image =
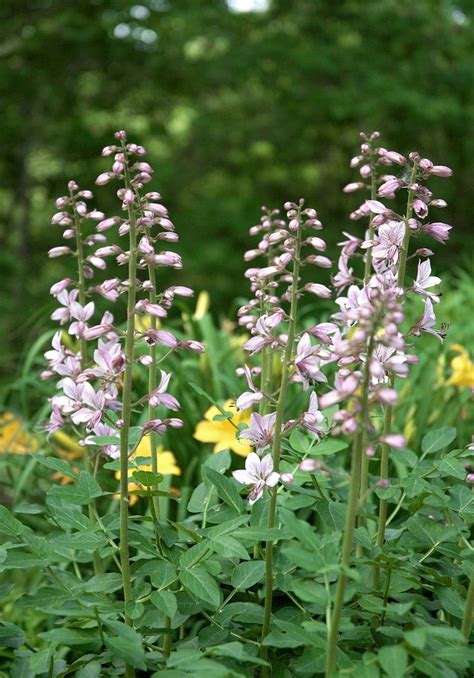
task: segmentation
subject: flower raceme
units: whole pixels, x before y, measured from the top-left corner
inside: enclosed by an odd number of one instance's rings
[[[239,323],[253,334],[243,346],[249,357],[259,356],[262,364],[254,366],[247,364],[240,371],[245,375],[249,389],[236,398],[236,408],[241,409],[258,405],[259,411],[252,414],[249,427],[239,432],[239,439],[249,440],[259,456],[271,448],[275,473],[278,474],[279,444],[281,437],[297,426],[305,427],[318,435],[324,417],[317,409],[317,402],[312,395],[308,412],[302,412],[297,420],[285,420],[285,408],[287,382],[298,383],[305,392],[315,383],[328,381],[321,368],[331,356],[323,342],[331,342],[329,335],[337,329],[332,324],[310,327],[306,332],[296,333],[297,305],[304,295],[327,299],[333,294],[329,286],[319,283],[302,283],[300,272],[303,266],[316,266],[324,269],[332,267],[331,259],[319,253],[326,251],[326,242],[314,232],[323,229],[315,209],[306,207],[302,199],[298,203],[288,202],[284,204],[285,218],[278,211],[264,208],[260,224],[253,226],[249,233],[260,238],[257,247],[245,253],[244,260],[253,262],[258,258],[263,258],[262,267],[253,266],[245,271],[254,297],[238,311]],[[274,487],[261,479],[254,487],[249,496],[252,502],[260,498],[266,487]],[[279,356],[282,366],[282,381],[276,389],[273,361],[274,354]],[[322,338],[315,345],[314,340],[320,334]],[[238,481],[245,476],[233,474]]]
[[[92,191],[82,190],[72,180],[68,185],[68,195],[61,196],[56,202],[57,211],[51,222],[65,228],[63,238],[76,242],[76,247],[56,247],[49,251],[49,257],[68,255],[76,259],[77,277],[65,278],[52,286],[51,293],[59,303],[52,317],[80,342],[78,352],[65,344],[61,331],[54,335],[52,347],[45,355],[48,366],[42,377],[58,376],[58,394],[51,398],[52,413],[48,431],[54,432],[69,422],[76,426],[85,425],[86,441],[92,442],[94,436],[118,437],[121,424],[118,414],[122,408],[120,393],[128,360],[124,348],[125,334],[108,309],[99,320],[95,320],[97,295],[112,304],[129,291],[130,281],[115,277],[94,281],[95,276],[105,274],[107,258],[114,257],[119,267],[128,263],[131,255],[130,243],[123,245],[107,244],[107,232],[113,228],[122,237],[128,236],[133,218],[136,231],[135,253],[137,270],[145,273],[136,282],[135,315],[165,318],[177,297],[189,297],[194,293],[189,287],[171,286],[160,292],[156,287],[154,272],[156,268],[182,268],[180,255],[161,248],[162,243],[177,242],[178,235],[159,194],[155,191],[145,192],[144,185],[151,181],[153,171],[150,165],[141,161],[146,152],[142,146],[128,142],[124,131],[116,134],[117,143],[103,149],[102,156],[113,156],[112,170],[99,175],[95,183],[100,186],[119,180],[123,186],[117,190],[119,209],[117,215],[108,216],[88,206],[93,197]],[[142,332],[136,327],[133,332],[133,341],[147,348],[160,344],[170,351],[182,349],[203,351],[200,342],[177,340],[171,332],[157,329],[153,324]],[[162,407],[176,412],[180,406],[175,397],[167,392],[171,374],[161,370],[161,382],[154,384],[146,399],[152,408]],[[159,420],[150,416],[147,429],[164,433],[168,426],[177,426],[180,420],[174,418]],[[117,456],[117,447],[113,445],[98,446],[108,456]],[[151,369],[154,362],[148,355],[133,360]]]

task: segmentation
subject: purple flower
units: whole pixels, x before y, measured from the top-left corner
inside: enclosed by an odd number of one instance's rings
[[[418,264],[417,277],[413,284],[413,290],[419,294],[430,299],[435,303],[439,303],[439,296],[425,290],[441,283],[441,279],[435,276],[431,276],[431,264],[429,259],[428,259],[424,261],[420,260]]]
[[[435,222],[433,223],[425,224],[423,227],[423,231],[427,233],[433,237],[436,241],[443,243],[447,241],[449,237],[449,231],[453,227],[443,222]]]
[[[275,412],[265,415],[261,415],[257,413],[252,413],[250,420],[250,427],[239,432],[238,437],[240,439],[249,440],[253,446],[259,449],[263,449],[272,443],[274,434],[276,414]]]
[[[149,394],[149,402],[152,407],[157,407],[161,405],[169,409],[176,411],[180,409],[180,405],[176,398],[173,395],[166,393],[169,383],[171,377],[171,373],[167,373],[161,370],[161,379],[159,385],[153,392]]]
[[[259,402],[265,397],[263,393],[257,389],[253,381],[252,375],[250,370],[248,366],[244,364],[243,370],[247,380],[248,386],[250,390],[246,392],[242,393],[236,401],[236,406],[237,410],[244,410],[249,408],[253,406]]]
[[[322,436],[323,432],[320,425],[324,422],[324,416],[318,408],[318,399],[316,393],[312,391],[310,398],[308,409],[302,416],[302,426],[313,433],[318,437]]]
[[[397,262],[400,248],[402,247],[405,231],[405,226],[403,222],[399,221],[388,221],[379,227],[377,235],[372,242],[366,240],[361,247],[373,246],[372,251],[372,256],[376,259],[386,260],[389,265]]]
[[[68,332],[74,335],[78,338],[82,337],[87,328],[87,322],[93,315],[95,307],[94,302],[90,302],[83,306],[79,302],[73,301],[70,306],[70,314],[76,320],[70,324]]]
[[[320,358],[315,355],[317,347],[311,345],[311,339],[309,333],[304,333],[297,345],[296,354],[294,360],[294,364],[296,373],[294,379],[301,382],[305,391],[313,381],[327,382],[327,377],[320,371]]]
[[[239,470],[233,471],[233,477],[240,483],[251,487],[248,497],[249,504],[253,504],[262,497],[265,487],[271,488],[276,486],[280,478],[280,474],[273,471],[273,463],[272,456],[269,454],[261,459],[256,453],[250,453],[246,459],[245,464],[245,470]]]
[[[85,423],[88,429],[92,430],[100,423],[105,405],[105,392],[101,390],[95,391],[89,382],[82,383],[82,391],[81,395],[82,407],[71,414],[72,421],[76,424]]]
[[[420,320],[414,326],[411,331],[415,336],[419,336],[421,331],[423,331],[433,335],[441,341],[445,338],[446,334],[435,329],[433,329],[436,322],[436,317],[434,313],[433,304],[431,300],[427,298],[425,301],[425,306],[423,314]]]

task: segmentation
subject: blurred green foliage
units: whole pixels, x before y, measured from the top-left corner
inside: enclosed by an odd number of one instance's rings
[[[48,286],[65,273],[63,261],[47,261],[46,250],[58,242],[60,234],[50,224],[54,197],[63,193],[67,179],[74,178],[86,188],[108,163],[98,155],[116,128],[126,128],[134,139],[146,145],[156,171],[152,187],[161,191],[181,235],[185,267],[181,281],[212,293],[215,311],[232,314],[232,300],[246,289],[241,254],[247,245],[247,228],[258,219],[261,203],[273,206],[302,195],[317,208],[334,244],[359,198],[342,196],[339,189],[354,176],[347,163],[356,150],[359,130],[381,129],[385,147],[406,151],[416,148],[437,162],[453,166],[455,178],[439,187],[450,204],[442,218],[455,225],[452,239],[435,264],[436,272],[463,264],[472,213],[474,139],[465,132],[474,125],[473,86],[474,7],[471,0],[271,0],[267,11],[245,13],[231,12],[225,0],[91,0],[2,0],[0,11],[0,83],[2,98],[0,180],[0,272],[2,283],[0,330],[1,365],[9,376],[22,348],[48,326]],[[108,212],[116,209],[108,191],[98,191],[98,207]]]

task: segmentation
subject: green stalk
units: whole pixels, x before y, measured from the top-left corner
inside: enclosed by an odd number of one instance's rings
[[[470,578],[466,600],[464,613],[461,628],[461,632],[463,633],[467,643],[469,642],[473,619],[474,605],[474,570]]]
[[[154,342],[150,347],[149,352],[152,362],[149,368],[148,391],[150,393],[155,390],[157,383],[156,345]],[[150,444],[152,467],[153,473],[158,473],[158,445],[156,432],[152,431],[149,433],[150,439]],[[149,302],[155,305],[157,301],[156,288],[156,279],[155,270],[152,264],[148,264],[148,273],[152,288],[149,292]],[[159,497],[154,495],[153,499],[154,507],[158,521],[160,517],[160,512]],[[153,420],[156,416],[156,409],[148,403],[148,420]],[[151,326],[154,331],[157,327],[157,318],[151,314]],[[156,484],[152,489],[159,489]]]
[[[362,432],[367,428],[369,415],[368,404],[370,370],[369,366],[372,354],[376,324],[374,322],[374,328],[369,342],[361,389],[362,393],[360,426],[362,431],[354,439],[352,452],[351,479],[348,505],[346,515],[342,548],[341,569],[337,583],[334,607],[329,628],[327,648],[326,671],[326,678],[331,678],[336,667],[336,655],[338,636],[347,578],[346,570],[350,567],[354,528],[356,523],[361,475],[361,463],[365,450],[364,445],[365,437]]]
[[[405,229],[404,237],[400,255],[397,279],[397,286],[403,289],[405,281],[406,266],[408,255],[411,232],[408,223],[412,216],[414,195],[413,191],[409,188],[407,200],[406,214],[404,219]],[[381,548],[384,544],[388,502],[384,499],[380,499],[376,542],[376,546]],[[380,465],[380,479],[388,480],[389,462],[389,457],[390,447],[385,442],[382,446]],[[384,413],[384,417],[383,436],[390,435],[393,416],[393,407],[386,405]],[[373,571],[373,580],[375,589],[380,587],[380,567],[375,565]],[[414,183],[418,165],[414,162],[410,179],[410,186]],[[395,379],[391,374],[388,387],[393,388]]]
[[[83,307],[86,303],[86,287],[83,267],[84,255],[80,219],[73,200],[74,223],[75,229],[78,276],[78,296],[79,302]],[[80,352],[80,358],[81,370],[84,371],[87,367],[87,341],[83,336],[79,338]],[[84,457],[86,471],[91,472],[95,475],[92,451],[86,445]],[[94,551],[92,557],[94,571],[95,575],[99,574],[103,572],[102,563],[98,552]],[[94,525],[95,523],[96,505],[94,499],[90,499],[88,506],[88,512],[89,518]],[[70,191],[71,200],[73,198],[72,190]],[[80,430],[84,431],[84,425],[82,425]]]
[[[369,471],[369,457],[363,453],[361,461],[361,475],[359,496],[360,500],[360,507],[362,510],[365,506],[368,493]],[[372,274],[372,248],[368,247],[366,254],[364,277],[364,286],[368,284]],[[377,178],[375,165],[372,154],[371,159],[372,174],[371,175],[371,199],[375,200],[377,196],[377,187],[376,182]],[[367,237],[368,240],[372,240],[374,236],[373,216],[369,222],[369,227]],[[359,528],[366,524],[365,516],[359,515],[357,524]],[[357,555],[361,556],[364,548],[359,544],[357,547]],[[368,448],[366,439],[362,441],[363,449]],[[361,434],[366,436],[366,432]]]
[[[283,362],[279,396],[276,410],[275,429],[272,449],[273,465],[274,471],[278,472],[281,453],[281,444],[284,415],[288,391],[290,365],[295,341],[300,263],[301,247],[301,227],[297,231],[295,255],[293,266],[289,325],[287,342]],[[261,635],[261,643],[269,633],[273,594],[273,541],[265,541],[265,589],[264,618]],[[277,488],[271,488],[268,522],[268,528],[274,528],[275,520],[277,494]],[[266,659],[268,649],[261,645],[261,658]],[[268,669],[263,667],[262,676],[268,676]]]
[[[136,287],[137,263],[137,246],[136,223],[133,207],[129,204],[128,211],[130,228],[129,233],[129,243],[130,249],[128,271],[129,283],[127,305],[127,325],[124,350],[126,362],[124,376],[122,395],[122,426],[120,430],[120,558],[122,571],[123,591],[125,605],[132,601],[132,588],[129,555],[128,530],[128,509],[129,503],[128,484],[129,433],[131,418],[132,375],[134,359]],[[126,678],[132,678],[135,674],[134,668],[126,665]],[[127,164],[125,166],[125,176],[127,189],[131,187]],[[131,626],[133,621],[125,613],[125,622]],[[124,147],[123,152],[127,154]]]

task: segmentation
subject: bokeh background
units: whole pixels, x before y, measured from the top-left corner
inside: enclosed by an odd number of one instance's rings
[[[468,270],[472,242],[474,129],[474,2],[466,0],[192,0],[2,0],[0,11],[0,85],[2,96],[0,135],[0,273],[1,277],[0,360],[4,383],[11,381],[28,347],[48,327],[52,302],[47,294],[50,284],[65,274],[66,260],[47,260],[47,249],[58,243],[60,234],[50,223],[55,197],[63,193],[68,179],[75,178],[85,189],[109,163],[99,153],[117,128],[128,129],[130,137],[146,146],[156,174],[150,188],[160,190],[182,237],[179,249],[185,260],[182,282],[210,293],[214,317],[232,317],[236,297],[247,290],[241,253],[248,247],[248,228],[259,219],[261,205],[279,206],[286,200],[303,196],[319,210],[329,241],[336,243],[342,230],[351,227],[348,217],[359,196],[342,196],[341,187],[355,176],[347,163],[358,147],[358,131],[380,129],[385,147],[405,152],[415,149],[454,170],[454,178],[439,185],[449,205],[440,218],[454,225],[449,246],[437,245],[436,273],[446,273],[453,286],[460,272]],[[97,190],[97,206],[106,212],[113,209],[113,190]]]

